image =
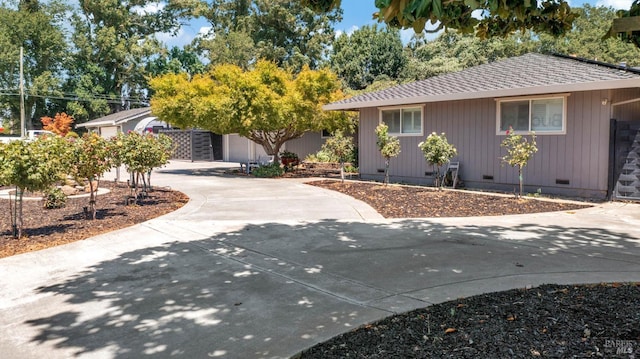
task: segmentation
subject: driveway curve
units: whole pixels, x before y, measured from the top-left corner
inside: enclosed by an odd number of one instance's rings
[[[606,281],[640,281],[640,205],[624,203],[607,203],[585,210],[529,215],[464,218],[385,220],[366,204],[341,194],[302,184],[300,180],[272,180],[224,175],[222,169],[230,164],[175,162],[153,174],[151,183],[181,190],[190,196],[190,202],[178,211],[132,227],[60,247],[0,259],[0,353],[2,358],[137,358],[141,357],[228,358],[285,358],[337,334],[378,319],[397,313],[463,296],[548,283],[582,283]]]

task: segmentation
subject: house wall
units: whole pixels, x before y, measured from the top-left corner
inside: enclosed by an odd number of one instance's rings
[[[448,140],[458,149],[458,156],[452,161],[460,161],[460,175],[467,188],[481,188],[514,191],[518,183],[517,169],[502,164],[500,159],[505,153],[500,144],[505,136],[496,134],[496,101],[492,99],[476,99],[470,100],[431,103],[425,104],[422,136],[400,137],[402,154],[391,160],[390,173],[392,181],[422,184],[433,184],[433,178],[424,174],[433,170],[427,164],[417,145],[431,132],[445,132]],[[527,192],[534,192],[539,188],[544,193],[550,193],[602,198],[606,196],[608,176],[609,132],[609,122],[612,110],[610,103],[603,105],[602,100],[616,94],[606,90],[601,91],[577,92],[567,97],[567,130],[565,135],[537,135],[538,151],[524,170],[524,181]],[[380,170],[384,169],[384,160],[377,149],[374,131],[379,122],[379,112],[377,108],[361,109],[359,134],[360,152],[360,172],[363,179],[381,179],[383,175]],[[569,180],[569,185],[557,184],[556,180]],[[483,179],[483,176],[493,176],[493,180]]]
[[[314,154],[320,150],[322,145],[325,143],[326,139],[321,137],[321,132],[308,132],[303,135],[303,137],[292,140],[285,142],[286,150],[297,154],[300,159],[304,159],[308,154]]]
[[[246,138],[235,134],[223,135],[223,148],[224,160],[230,162],[246,162],[249,160],[257,160],[261,157],[267,157],[266,153],[260,144],[258,145]]]

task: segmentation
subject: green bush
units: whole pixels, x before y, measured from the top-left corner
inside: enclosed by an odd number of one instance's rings
[[[251,173],[256,177],[263,178],[268,178],[279,177],[283,175],[284,169],[279,166],[281,165],[274,163],[265,165],[253,169]]]
[[[44,208],[51,209],[62,208],[66,206],[66,201],[67,197],[61,189],[57,187],[53,187],[45,192],[44,201]]]

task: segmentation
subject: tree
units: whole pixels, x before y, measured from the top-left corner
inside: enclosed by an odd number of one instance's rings
[[[190,16],[195,6],[193,1],[160,2],[149,0],[124,1],[116,0],[80,0],[80,13],[75,13],[71,18],[71,23],[74,29],[72,40],[74,46],[73,59],[69,68],[69,80],[66,86],[66,91],[77,95],[78,100],[69,103],[67,111],[80,121],[128,108],[146,104],[148,90],[146,65],[161,52],[161,45],[156,38],[156,33],[165,32],[171,33],[177,31],[181,20]]]
[[[49,107],[56,102],[49,99],[62,96],[62,79],[55,74],[63,72],[63,65],[67,58],[68,49],[62,28],[63,15],[67,7],[58,1],[40,2],[36,0],[22,0],[10,3],[0,2],[0,62],[0,112],[9,119],[8,124],[13,131],[19,131],[20,115],[19,78],[20,50],[22,46],[24,55],[25,118],[27,128],[33,128],[32,119],[37,119],[49,113]]]
[[[139,186],[142,187],[143,197],[150,189],[150,175],[152,170],[167,164],[173,151],[172,141],[168,136],[161,134],[157,136],[149,133],[142,135],[136,132],[130,132],[126,134],[120,133],[116,137],[112,138],[107,151],[114,157],[110,160],[116,166],[124,165],[127,171],[132,174],[132,178],[133,196],[136,201],[140,200]]]
[[[592,59],[615,64],[622,62],[626,62],[628,66],[640,66],[640,49],[633,44],[614,38],[606,38],[607,30],[616,16],[616,12],[610,8],[600,6],[596,8],[585,3],[583,7],[573,9],[579,16],[574,22],[574,28],[560,39],[547,35],[541,35],[539,39],[539,52],[554,52],[574,55],[583,58]]]
[[[196,74],[201,74],[206,72],[207,67],[198,56],[194,49],[189,46],[181,48],[175,46],[168,50],[164,48],[160,50],[160,52],[157,58],[151,60],[146,66],[147,73],[152,76],[157,76],[163,74],[172,73],[176,74],[181,73],[185,73],[190,77]]]
[[[382,156],[385,160],[385,164],[384,183],[385,185],[389,183],[389,173],[390,159],[399,155],[401,151],[399,139],[396,137],[388,135],[388,125],[382,123],[376,127],[375,132],[377,139],[376,144]]]
[[[73,117],[70,116],[63,112],[64,113],[57,113],[54,118],[46,117],[42,117],[41,121],[43,125],[43,129],[54,133],[63,137],[67,135],[71,130],[72,125],[74,121]]]
[[[290,68],[295,72],[301,71],[305,65],[312,69],[317,69],[327,56],[327,51],[334,39],[333,23],[341,20],[342,11],[338,8],[330,9],[322,13],[317,13],[293,0],[220,0],[212,2],[209,8],[201,12],[201,15],[208,19],[212,26],[212,35],[198,40],[198,45],[208,56],[214,65],[230,63],[245,69],[258,60],[263,59],[274,62],[280,67]]]
[[[337,38],[333,45],[333,50],[330,60],[331,67],[345,82],[348,87],[355,90],[364,89],[382,75],[386,75],[390,78],[398,78],[403,71],[407,62],[407,58],[403,51],[403,46],[398,30],[384,30],[375,25],[372,26],[365,26],[355,31],[350,35],[344,33]]]
[[[444,180],[440,181],[441,176],[440,173],[440,167],[449,162],[457,153],[456,149],[452,144],[448,143],[445,133],[437,134],[434,132],[427,137],[425,141],[419,143],[418,146],[421,150],[427,162],[434,167],[436,174],[436,179],[435,183],[436,187],[442,187]]]
[[[527,140],[523,135],[516,134],[514,130],[511,127],[507,132],[506,138],[501,142],[500,146],[506,148],[507,154],[502,157],[502,162],[508,164],[513,167],[518,167],[519,189],[519,196],[523,196],[523,175],[522,173],[523,169],[533,155],[538,150],[535,139],[535,133],[531,132],[530,140]],[[516,199],[518,196],[516,193]]]
[[[208,74],[195,76],[190,80],[184,75],[169,74],[152,79],[151,86],[155,93],[151,101],[152,112],[163,120],[181,128],[201,128],[220,134],[236,133],[249,139],[262,146],[268,155],[274,155],[274,162],[279,162],[278,154],[282,145],[289,140],[301,137],[305,132],[326,130],[333,131],[349,124],[348,116],[341,112],[322,111],[322,105],[342,99],[340,85],[335,75],[327,70],[312,70],[305,68],[296,76],[291,72],[278,68],[273,62],[259,61],[253,70],[243,71],[240,67],[233,65],[220,65],[213,68]]]
[[[518,30],[532,29],[537,33],[548,33],[554,35],[562,35],[570,30],[576,14],[572,12],[568,2],[561,0],[519,1],[485,0],[376,0],[375,5],[381,10],[373,15],[391,26],[405,29],[413,28],[416,33],[422,33],[427,22],[438,24],[437,28],[428,32],[437,32],[443,29],[454,29],[466,33],[474,32],[477,36],[484,38],[505,36]],[[303,4],[320,13],[340,7],[341,0],[302,0]],[[473,11],[481,11],[483,16],[480,20],[473,16]]]
[[[48,189],[60,179],[62,174],[66,172],[70,165],[68,152],[69,148],[68,143],[61,136],[42,136],[33,141],[12,141],[7,144],[0,145],[0,185],[16,186],[14,198],[10,202],[10,211],[12,230],[14,238],[21,238],[23,231],[22,200],[25,191],[43,191]]]
[[[99,179],[102,175],[112,167],[110,148],[107,140],[94,133],[88,133],[73,142],[71,171],[76,178],[88,179],[90,189],[89,210],[92,219],[96,220],[96,202]]]
[[[353,156],[353,152],[355,148],[352,136],[345,136],[342,130],[336,130],[326,141],[322,146],[322,150],[325,151],[338,158],[341,167],[340,168],[341,181],[344,182],[344,164],[348,158]]]

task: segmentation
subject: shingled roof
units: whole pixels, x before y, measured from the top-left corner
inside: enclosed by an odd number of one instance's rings
[[[634,69],[560,55],[546,55],[534,53],[524,55],[473,67],[457,72],[445,74],[423,80],[396,86],[384,90],[364,94],[325,105],[324,110],[351,110],[370,107],[416,104],[433,102],[482,98],[519,96],[605,89],[640,87],[640,71]]]
[[[96,119],[83,123],[77,125],[77,127],[89,127],[114,126],[134,120],[138,120],[146,117],[151,116],[151,107],[142,107],[144,108],[139,108],[122,111],[118,112]]]

